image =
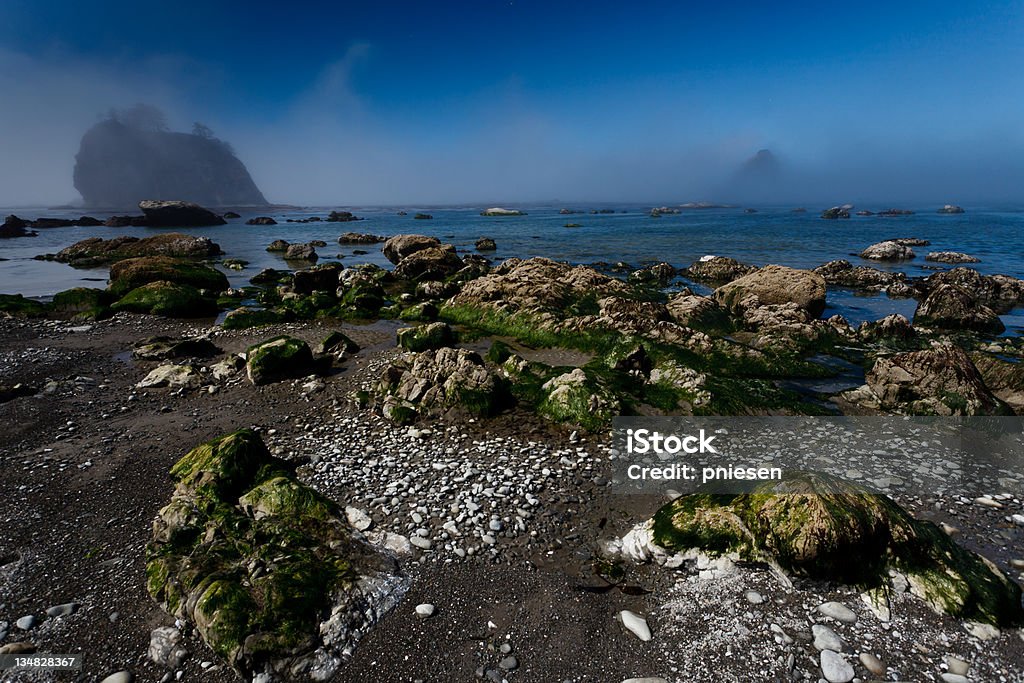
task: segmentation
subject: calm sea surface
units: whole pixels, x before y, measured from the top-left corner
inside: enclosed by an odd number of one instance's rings
[[[861,217],[832,221],[819,218],[820,207],[809,207],[807,213],[792,213],[789,208],[764,208],[750,215],[739,209],[699,209],[653,219],[646,214],[650,206],[615,205],[616,214],[589,214],[594,205],[578,205],[584,214],[559,215],[560,206],[521,206],[528,216],[493,218],[479,216],[482,207],[403,207],[409,215],[399,216],[397,207],[345,207],[366,220],[347,223],[286,223],[286,218],[323,217],[336,206],[245,213],[225,226],[178,231],[209,236],[231,257],[250,261],[245,271],[224,270],[233,284],[240,286],[263,267],[287,268],[281,258],[264,250],[274,238],[296,243],[323,239],[329,245],[318,249],[322,262],[337,259],[348,265],[367,262],[388,266],[377,245],[341,247],[337,242],[338,235],[350,231],[382,234],[422,233],[436,236],[462,250],[473,250],[474,241],[483,235],[496,239],[498,248],[492,259],[539,256],[576,263],[625,261],[635,267],[662,260],[683,268],[706,254],[724,255],[757,265],[772,263],[809,269],[833,259],[846,258],[856,264],[864,261],[852,255],[871,244],[892,237],[915,237],[931,240],[931,247],[915,248],[917,259],[897,265],[873,265],[919,276],[931,273],[923,257],[930,250],[963,251],[982,259],[973,267],[986,274],[1000,273],[1024,278],[1024,209],[1000,207],[967,207],[964,215],[938,215],[932,207],[914,207],[916,215],[900,217]],[[75,227],[39,230],[39,237],[0,241],[0,292],[44,298],[74,286],[104,287],[107,269],[75,269],[62,264],[32,260],[35,255],[55,252],[87,237],[144,236],[159,232],[150,228],[94,228]],[[844,290],[829,291],[829,309],[825,315],[840,312],[854,324],[896,312],[911,316],[916,304],[909,300],[891,300],[884,296],[863,297]],[[3,210],[26,219],[42,217],[77,217],[82,211],[19,208]],[[1010,335],[1024,333],[1024,308],[1003,317]],[[280,223],[273,226],[247,226],[245,220],[256,215],[270,215]],[[430,212],[434,220],[413,220],[416,211]],[[565,223],[580,223],[582,228],[564,228]],[[367,255],[353,255],[355,248],[369,251]],[[103,220],[110,213],[89,213]]]

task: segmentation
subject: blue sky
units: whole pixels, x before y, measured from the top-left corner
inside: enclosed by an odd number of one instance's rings
[[[455,2],[267,3],[205,2],[60,2],[5,0],[0,5],[0,86],[5,94],[0,125],[12,154],[25,160],[20,177],[0,185],[0,205],[71,199],[70,170],[79,135],[107,108],[147,100],[165,109],[174,127],[185,129],[199,119],[232,142],[267,195],[278,201],[359,203],[590,198],[683,201],[716,192],[734,168],[760,148],[770,148],[793,170],[834,185],[836,199],[900,191],[907,197],[956,191],[1007,199],[1014,182],[979,178],[985,172],[1020,181],[1024,148],[1024,2],[789,3]]]

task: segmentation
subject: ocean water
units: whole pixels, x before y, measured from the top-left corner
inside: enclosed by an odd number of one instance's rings
[[[317,250],[322,262],[337,259],[348,265],[368,262],[388,266],[377,245],[339,246],[337,236],[349,231],[382,234],[420,233],[432,235],[470,252],[479,236],[495,238],[498,248],[490,259],[541,256],[573,263],[625,262],[635,267],[662,260],[681,268],[708,254],[729,256],[754,265],[777,264],[809,269],[838,258],[867,264],[855,255],[867,245],[892,237],[915,237],[930,240],[931,246],[915,248],[918,258],[901,264],[868,264],[921,277],[935,271],[927,267],[952,267],[923,261],[927,251],[951,250],[966,252],[982,260],[971,266],[983,273],[1024,277],[1024,207],[967,207],[963,215],[939,215],[933,207],[911,207],[917,214],[897,217],[852,217],[847,220],[822,220],[819,207],[808,207],[807,213],[793,213],[789,207],[759,208],[757,213],[746,213],[741,209],[693,209],[655,219],[648,217],[649,205],[571,205],[584,213],[560,215],[561,205],[515,206],[529,215],[518,217],[480,217],[481,207],[344,207],[365,220],[346,223],[285,223],[286,219],[322,216],[339,207],[313,207],[244,212],[224,226],[178,230],[210,237],[231,257],[250,261],[244,271],[224,270],[233,284],[242,285],[263,267],[287,268],[280,256],[264,251],[273,239],[301,242],[319,239],[329,244]],[[0,241],[0,292],[43,298],[75,286],[104,287],[108,269],[75,269],[63,264],[33,260],[34,255],[56,252],[86,237],[147,236],[159,231],[151,228],[73,228],[40,229],[38,237]],[[913,300],[894,300],[884,296],[861,296],[839,289],[829,291],[827,316],[839,312],[854,324],[896,312],[911,317],[916,305]],[[21,208],[2,210],[29,219],[41,217],[77,217],[82,211]],[[1003,317],[1010,335],[1024,333],[1024,310],[1018,309]],[[247,226],[244,221],[256,215],[271,215],[280,224],[272,226]],[[615,214],[589,214],[593,208],[614,208]],[[417,210],[432,214],[433,220],[414,220]],[[582,228],[565,228],[565,223],[580,223]],[[90,213],[103,220],[110,213]],[[358,249],[370,252],[364,256],[352,253]]]

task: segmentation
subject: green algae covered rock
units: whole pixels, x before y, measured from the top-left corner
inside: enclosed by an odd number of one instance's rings
[[[216,314],[216,302],[203,296],[197,289],[191,286],[167,281],[155,281],[132,290],[111,306],[113,312],[126,311],[172,317],[187,318],[211,316]]]
[[[110,293],[104,290],[93,288],[78,287],[59,292],[54,295],[52,302],[52,308],[56,313],[72,314],[75,319],[88,319],[95,320],[109,315],[109,305],[113,302]]]
[[[400,346],[408,351],[417,352],[449,346],[454,342],[454,333],[450,326],[442,321],[408,328],[402,328],[397,331],[397,339]]]
[[[47,306],[40,302],[26,298],[20,294],[8,295],[10,294],[0,294],[0,314],[6,314],[17,317],[39,317],[45,314],[47,310]]]
[[[229,312],[221,323],[222,328],[231,330],[244,329],[286,322],[291,318],[287,315],[273,309],[260,309],[249,307],[241,307]]]
[[[590,430],[600,429],[610,423],[612,417],[619,413],[621,405],[614,393],[599,379],[590,375],[582,368],[577,368],[546,381],[542,388],[545,394],[538,406],[538,413],[554,421],[575,424]]]
[[[257,386],[287,379],[293,379],[307,376],[316,370],[312,353],[305,341],[285,335],[281,335],[249,347],[247,354],[247,371],[250,381]]]
[[[173,466],[171,473],[177,483],[172,499],[154,521],[152,541],[146,547],[147,591],[170,614],[192,622],[210,648],[247,679],[262,673],[276,680],[327,680],[357,641],[400,596],[406,584],[393,559],[374,550],[347,522],[336,504],[298,481],[288,463],[273,457],[256,434],[245,429],[197,446]]]
[[[959,546],[931,522],[916,520],[887,496],[868,493],[846,482],[822,475],[796,474],[783,482],[762,483],[739,495],[695,493],[681,497],[661,508],[647,525],[637,530],[648,534],[652,545],[676,554],[695,549],[711,555],[729,555],[745,560],[772,563],[789,573],[810,578],[840,581],[875,588],[888,586],[890,570],[906,577],[911,592],[924,599],[933,609],[961,618],[1003,626],[1024,624],[1020,587],[984,558]]]
[[[157,281],[168,281],[214,292],[220,292],[229,288],[229,284],[226,276],[215,268],[191,260],[161,256],[152,256],[126,259],[113,264],[110,269],[110,291],[116,295],[122,295],[140,286]]]

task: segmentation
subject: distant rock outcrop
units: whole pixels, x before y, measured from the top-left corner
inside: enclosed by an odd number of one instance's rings
[[[266,205],[267,201],[256,186],[243,163],[236,157],[228,144],[214,137],[204,127],[191,134],[166,131],[161,120],[143,125],[131,117],[116,114],[89,129],[82,138],[74,170],[74,183],[88,207],[133,208],[139,201],[155,197],[172,197],[209,206],[233,206]]]

